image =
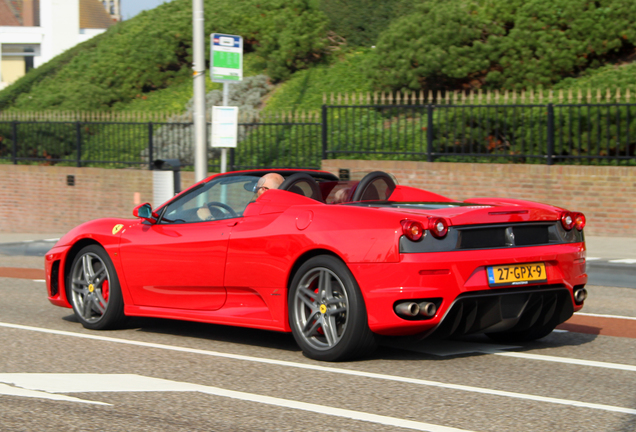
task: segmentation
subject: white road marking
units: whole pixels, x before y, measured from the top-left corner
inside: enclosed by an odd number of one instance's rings
[[[288,367],[376,379],[455,390],[491,395],[572,406],[636,415],[636,409],[632,409],[601,404],[590,403],[571,400],[539,396],[463,385],[451,384],[425,380],[346,369],[255,357],[182,347],[130,340],[70,332],[6,323],[0,323],[0,327],[10,328],[101,341],[152,348],[238,360]],[[632,371],[636,370],[636,366],[623,365],[599,362],[588,362],[587,366],[591,366]],[[552,361],[567,362],[575,359],[554,357]],[[527,359],[548,360],[549,356],[534,356]],[[528,355],[521,353],[495,353],[499,355],[515,354]]]
[[[508,357],[520,358],[530,360],[536,360],[583,366],[598,367],[602,368],[636,372],[636,366],[629,365],[594,361],[560,357],[517,352],[493,352],[490,354]]]
[[[31,280],[34,282],[45,282],[45,280],[35,279],[37,280]]]
[[[216,387],[180,382],[129,374],[19,374],[0,374],[0,382],[11,383],[18,387],[3,386],[16,390],[12,395],[17,396],[25,396],[18,391],[48,395],[47,399],[65,397],[49,393],[125,392],[198,392],[211,395],[247,401],[280,407],[306,411],[332,416],[421,431],[436,432],[470,432],[465,430],[363,412],[307,403],[243,392],[228,390]],[[67,397],[68,401],[109,405],[99,402],[85,401]]]
[[[617,263],[632,264],[636,264],[636,259],[620,259],[616,260],[610,260],[607,262],[613,263]]]
[[[593,261],[603,259],[600,257],[587,257],[586,260],[589,261]]]
[[[90,401],[68,396],[46,393],[48,392],[36,391],[12,386],[4,384],[0,384],[0,395],[15,396],[33,398],[72,402],[102,405],[106,405],[110,406],[110,404],[100,402]]]
[[[623,319],[632,320],[636,320],[636,317],[629,317],[625,316],[613,315],[596,314],[590,313],[576,312],[575,315],[590,316],[594,317],[607,318]]]

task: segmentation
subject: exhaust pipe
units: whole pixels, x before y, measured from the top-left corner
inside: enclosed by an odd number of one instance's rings
[[[422,302],[418,304],[419,308],[419,315],[421,315],[427,317],[434,317],[437,311],[437,307],[434,303],[430,302]]]
[[[574,291],[574,298],[577,304],[583,303],[586,300],[587,296],[587,292],[585,288],[581,288]]]
[[[417,316],[420,312],[420,307],[417,303],[413,302],[403,302],[395,305],[395,311],[398,315],[406,317],[412,317]]]

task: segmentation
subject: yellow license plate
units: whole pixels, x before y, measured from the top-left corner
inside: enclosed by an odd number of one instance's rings
[[[547,281],[546,269],[544,263],[531,263],[527,264],[521,264],[497,266],[487,266],[488,282],[490,286],[511,285],[524,285],[530,283]]]

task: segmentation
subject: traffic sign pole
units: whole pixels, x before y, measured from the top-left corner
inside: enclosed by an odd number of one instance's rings
[[[204,13],[203,0],[193,0],[193,80],[194,102],[194,124],[195,146],[194,158],[195,160],[195,181],[199,181],[207,178],[207,157],[206,134],[205,101],[205,43],[204,20]]]
[[[212,81],[223,83],[223,99],[222,106],[227,108],[229,96],[229,85],[234,82],[240,82],[242,79],[242,73],[243,41],[241,36],[213,33],[211,36],[211,66],[210,68]],[[226,132],[230,130],[227,122],[222,124],[213,119],[212,128],[218,127],[222,127],[224,136],[221,137],[212,130],[212,146],[218,146],[221,142],[221,172],[226,172],[227,168],[227,155],[228,141],[232,141]],[[233,138],[233,143],[229,145],[236,148],[236,133]],[[237,121],[238,109],[236,109],[236,121]],[[233,126],[235,131],[237,126]]]

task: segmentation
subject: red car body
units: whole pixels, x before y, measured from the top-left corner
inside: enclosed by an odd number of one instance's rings
[[[289,287],[302,264],[317,256],[329,256],[343,263],[354,278],[363,299],[368,329],[377,335],[405,335],[438,333],[443,336],[479,332],[524,335],[523,330],[539,324],[519,328],[519,322],[530,318],[534,306],[550,330],[582,307],[584,296],[574,294],[587,283],[582,225],[565,230],[562,218],[581,216],[550,205],[510,199],[482,198],[459,202],[426,191],[400,185],[385,185],[383,199],[350,199],[363,182],[341,182],[329,173],[305,170],[273,170],[285,176],[304,172],[314,178],[321,192],[317,200],[289,190],[270,190],[245,206],[240,215],[195,223],[156,223],[159,215],[168,206],[201,185],[224,178],[258,179],[265,170],[217,174],[193,186],[154,211],[151,218],[129,219],[108,218],[87,222],[70,231],[46,254],[45,263],[49,301],[55,305],[70,308],[72,263],[81,249],[93,244],[103,248],[115,269],[121,289],[124,315],[177,319],[291,332]],[[489,282],[489,267],[506,266],[511,271],[542,262],[545,268],[540,281],[516,281],[500,284]],[[416,241],[407,239],[403,221],[416,221],[424,236]],[[433,316],[412,315],[414,304],[434,304]],[[431,224],[441,219],[447,231],[441,240],[433,236]],[[332,203],[335,189],[345,189],[349,197],[342,203]],[[525,302],[522,314],[518,304]],[[402,315],[396,310],[403,303]]]

